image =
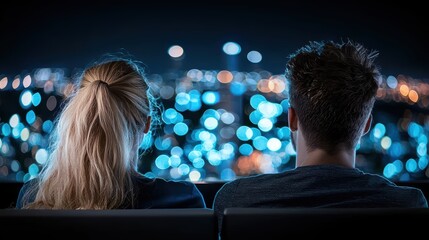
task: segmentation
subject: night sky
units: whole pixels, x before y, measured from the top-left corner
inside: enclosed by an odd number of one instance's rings
[[[37,1],[30,3],[14,1],[9,6],[0,6],[0,73],[12,77],[41,67],[80,68],[95,60],[103,54],[125,51],[146,64],[148,73],[163,73],[173,68],[186,69],[196,68],[203,69],[223,69],[228,68],[226,55],[222,51],[223,44],[229,40],[241,44],[242,52],[236,57],[237,70],[250,71],[257,67],[265,69],[276,74],[283,73],[288,55],[310,41],[352,39],[380,52],[378,60],[383,74],[390,75],[404,74],[421,79],[429,78],[429,48],[428,44],[429,26],[428,11],[420,4],[407,1],[387,5],[368,1],[319,2],[299,1],[276,3],[272,1],[256,1],[258,3],[226,1],[202,1],[198,3],[190,3],[159,1],[152,2],[106,1],[91,3],[80,1],[60,1],[50,4]],[[167,54],[168,47],[175,44],[182,46],[185,51],[185,58],[180,62],[174,61]],[[245,55],[252,50],[256,50],[262,53],[263,59],[259,65],[249,63]]]

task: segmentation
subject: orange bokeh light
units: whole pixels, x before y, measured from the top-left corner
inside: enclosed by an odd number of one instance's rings
[[[0,80],[0,89],[4,89],[7,85],[8,81],[7,77],[4,77],[4,78]]]
[[[408,96],[409,92],[409,88],[408,86],[404,84],[405,85],[401,85],[399,90],[400,90],[401,95],[406,96]]]
[[[408,96],[411,101],[415,103],[417,102],[419,98],[418,94],[415,90],[411,90],[410,92],[409,90]]]
[[[220,71],[217,75],[217,78],[219,82],[224,83],[230,83],[233,79],[233,75],[230,71],[224,70]]]
[[[12,87],[13,89],[17,89],[19,87],[20,83],[20,79],[18,78],[16,78],[12,83]]]

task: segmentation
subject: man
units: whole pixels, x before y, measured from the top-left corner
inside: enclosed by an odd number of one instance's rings
[[[288,111],[288,121],[291,132],[292,142],[297,152],[295,169],[276,174],[266,174],[238,179],[224,185],[216,195],[213,208],[219,219],[219,228],[221,225],[222,214],[225,208],[234,207],[349,207],[427,207],[427,201],[419,189],[408,187],[400,187],[380,176],[365,173],[355,168],[356,146],[362,136],[370,130],[372,116],[371,112],[375,100],[380,74],[374,62],[377,53],[366,49],[362,45],[349,41],[344,43],[325,42],[323,43],[313,42],[299,50],[288,61],[286,73],[289,84],[290,107]]]

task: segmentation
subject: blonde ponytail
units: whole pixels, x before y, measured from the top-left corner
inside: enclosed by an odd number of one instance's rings
[[[147,92],[149,87],[136,67],[128,61],[111,61],[91,67],[84,72],[77,91],[69,99],[58,119],[53,138],[52,152],[48,161],[39,175],[38,189],[35,201],[25,207],[30,208],[73,209],[107,209],[118,208],[127,203],[132,204],[133,196],[133,190],[132,175],[137,174],[138,148],[143,137],[143,133],[148,124],[147,120],[151,110]]]

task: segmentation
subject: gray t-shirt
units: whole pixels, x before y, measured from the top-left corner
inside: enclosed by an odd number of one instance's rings
[[[295,169],[276,174],[263,174],[255,176],[240,178],[226,184],[220,189],[216,195],[213,206],[215,212],[219,220],[219,229],[221,228],[222,220],[222,215],[225,208],[234,207],[265,207],[269,208],[300,207],[356,208],[365,207],[369,208],[404,207],[415,208],[428,207],[427,201],[424,196],[421,190],[416,188],[398,186],[387,179],[378,175],[365,173],[355,168],[349,168],[333,165],[319,165],[311,166],[299,167]]]

